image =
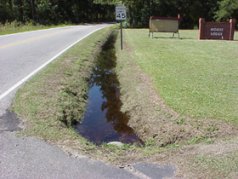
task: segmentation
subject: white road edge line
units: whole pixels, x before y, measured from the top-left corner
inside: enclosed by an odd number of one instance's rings
[[[55,59],[61,55],[76,44],[85,38],[89,36],[95,32],[100,30],[106,27],[104,26],[105,27],[101,27],[95,30],[94,30],[88,34],[80,38],[76,41],[70,45],[53,57],[38,68],[32,72],[24,78],[18,82],[13,86],[6,91],[2,94],[0,96],[0,101],[8,95],[13,91],[20,86],[34,75],[44,68],[45,67],[50,63],[55,60]]]

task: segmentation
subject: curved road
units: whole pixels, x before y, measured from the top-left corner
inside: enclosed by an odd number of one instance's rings
[[[71,157],[56,147],[34,138],[24,137],[16,137],[15,132],[18,128],[18,122],[13,114],[11,114],[7,111],[18,87],[21,85],[33,75],[77,42],[96,31],[107,26],[105,23],[100,25],[91,25],[75,26],[59,28],[29,32],[10,35],[0,36],[0,178],[59,178],[136,178],[136,176],[124,170],[107,165],[98,161],[94,161],[84,157],[80,158],[75,158]]]
[[[75,26],[36,31],[29,32],[10,35],[0,36],[0,100],[2,100],[12,92],[17,87],[29,77],[56,57],[72,46],[74,44],[94,32],[106,26],[106,25],[97,25]]]
[[[82,178],[108,178],[112,179],[115,178],[122,179],[127,178],[131,179],[136,178],[153,178],[158,179],[166,177],[173,177],[177,169],[172,166],[162,166],[153,164],[139,163],[126,168],[126,170],[107,165],[101,162],[89,159],[83,156],[76,158],[70,156],[56,147],[32,137],[17,137],[16,132],[19,128],[20,123],[17,119],[16,116],[8,111],[9,107],[17,89],[26,81],[68,49],[81,40],[98,30],[107,26],[107,24],[89,25],[74,26],[21,33],[10,35],[0,36],[0,179],[28,179],[37,178],[41,179]]]

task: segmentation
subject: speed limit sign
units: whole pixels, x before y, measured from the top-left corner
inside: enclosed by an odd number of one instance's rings
[[[116,20],[123,21],[121,20],[126,20],[126,7],[122,5],[118,6],[116,6]]]
[[[121,50],[123,50],[123,34],[122,21],[125,20],[126,20],[126,7],[122,5],[117,5],[115,9],[116,13],[116,20],[119,21],[120,21],[120,30],[121,34],[120,32],[121,36]]]

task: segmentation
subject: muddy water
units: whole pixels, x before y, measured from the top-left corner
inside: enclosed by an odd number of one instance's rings
[[[102,51],[97,60],[96,66],[90,79],[90,87],[88,95],[88,103],[87,108],[81,123],[77,123],[75,127],[78,132],[87,139],[93,143],[98,144],[107,143],[113,141],[119,141],[125,143],[141,143],[140,139],[137,136],[134,132],[132,128],[127,125],[129,119],[128,115],[120,111],[122,104],[120,97],[120,92],[119,87],[120,85],[115,72],[114,69],[116,65],[116,59],[114,47],[115,35],[112,35],[107,42],[103,47]]]

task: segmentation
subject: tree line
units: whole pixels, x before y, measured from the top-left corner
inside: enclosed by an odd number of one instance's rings
[[[46,24],[71,23],[90,22],[114,21],[115,17],[114,13],[116,4],[124,4],[128,10],[128,24],[132,27],[148,27],[148,20],[151,15],[160,16],[176,16],[180,14],[182,18],[181,25],[182,28],[192,28],[198,25],[198,20],[200,16],[207,20],[218,21],[222,21],[231,18],[238,18],[238,0],[0,0],[0,22],[2,23],[14,21],[25,22],[31,21],[35,23]]]
[[[114,13],[114,6],[109,4],[97,4],[92,1],[94,0],[0,0],[0,23],[15,21],[22,22],[22,23],[29,22],[44,24],[49,24],[70,23],[91,22],[112,21],[114,18],[113,11]]]
[[[181,17],[181,28],[193,28],[198,26],[198,21],[200,17],[204,18],[208,21],[225,21],[231,18],[238,19],[238,0],[121,0],[127,6],[129,15],[129,19],[128,19],[130,26],[137,27],[148,27],[148,20],[150,16],[176,17],[179,13]],[[103,3],[110,1],[111,0],[97,0]]]

